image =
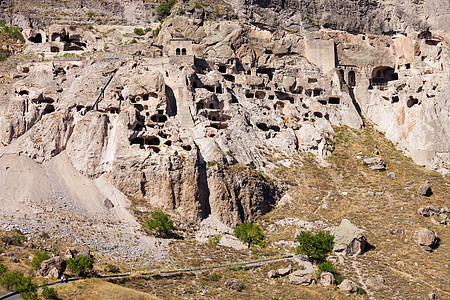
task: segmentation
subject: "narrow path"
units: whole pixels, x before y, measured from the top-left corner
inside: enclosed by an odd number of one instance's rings
[[[115,278],[123,278],[132,276],[136,275],[147,276],[152,276],[159,275],[166,276],[175,274],[197,272],[216,269],[243,266],[263,264],[282,260],[298,258],[298,255],[287,255],[285,256],[265,259],[245,262],[239,263],[234,263],[222,265],[207,267],[187,269],[180,269],[164,271],[158,271],[158,270],[147,272],[125,273],[121,274],[109,275],[99,275],[94,278],[108,279]],[[0,296],[0,300],[14,300],[21,299],[20,295],[16,291],[5,295]],[[54,286],[67,284],[65,282],[61,283],[61,281],[55,281],[46,285],[49,286]],[[74,282],[87,278],[72,278],[67,281],[70,282]]]

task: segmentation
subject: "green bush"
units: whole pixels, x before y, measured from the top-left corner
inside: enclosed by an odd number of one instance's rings
[[[10,27],[6,26],[5,22],[0,22],[0,28],[3,33],[11,38],[16,40],[20,40],[23,43],[25,43],[25,40],[21,32],[20,33],[20,28],[17,26],[12,26]]]
[[[13,272],[8,272],[2,275],[0,279],[0,285],[6,289],[10,291],[17,291],[23,299],[36,299],[37,297],[36,293],[38,289],[38,285],[32,282],[31,277],[25,277],[23,273],[19,271],[11,271]]]
[[[8,271],[8,269],[4,264],[0,263],[0,276],[1,276]]]
[[[151,219],[147,219],[145,220],[145,224],[143,225],[144,229],[147,229],[154,233],[158,236],[163,237],[167,237],[171,235],[172,234],[172,230],[176,230],[177,228],[165,213],[161,211],[153,211],[151,214]]]
[[[105,272],[114,273],[118,273],[120,272],[120,268],[117,266],[112,264],[108,264],[104,269]]]
[[[45,285],[42,287],[42,291],[41,295],[44,299],[48,299],[53,300],[59,299],[59,298],[55,289],[53,288],[49,288],[49,287]]]
[[[161,30],[161,26],[160,26],[156,28],[153,33],[153,37],[156,38]]]
[[[320,264],[319,263],[318,270],[321,272],[328,272],[334,274],[338,273],[337,272],[335,268],[335,267],[332,262],[328,261],[329,262],[324,262]]]
[[[162,3],[157,7],[156,11],[162,18],[166,17],[170,15],[170,9],[171,9],[168,3]]]
[[[143,29],[141,28],[134,28],[134,33],[140,36],[145,35],[145,33]]]
[[[264,235],[262,231],[258,225],[250,222],[251,223],[242,223],[235,228],[234,231],[234,235],[239,239],[248,245],[248,248],[250,248],[252,244],[260,246],[264,246]]]
[[[222,237],[222,235],[215,235],[211,236],[208,236],[208,243],[211,245],[215,246],[219,244]]]
[[[33,258],[32,263],[31,261],[31,266],[36,270],[40,268],[42,261],[46,260],[51,258],[51,257],[48,253],[44,252],[37,252]]]
[[[194,1],[194,8],[198,8],[197,9],[202,7],[202,4],[200,2],[196,1]]]
[[[327,233],[319,232],[313,235],[310,231],[303,231],[296,237],[299,244],[296,250],[297,254],[306,254],[309,258],[319,262],[324,261],[326,255],[332,251],[334,243],[334,236]]]
[[[88,271],[93,269],[94,262],[93,258],[84,256],[81,256],[81,257],[70,259],[67,262],[68,269],[72,272],[79,276],[80,276],[84,277],[87,273]]]

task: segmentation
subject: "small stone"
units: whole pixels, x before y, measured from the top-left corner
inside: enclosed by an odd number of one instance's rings
[[[437,299],[437,298],[435,293],[432,293],[428,294],[429,299]]]
[[[435,224],[436,225],[440,225],[440,221],[438,221],[433,217],[430,218],[431,223]]]
[[[242,286],[235,280],[229,280],[224,283],[224,287],[232,290],[238,290],[238,291],[242,289]]]
[[[297,270],[289,275],[289,279],[290,283],[298,285],[310,285],[312,281],[312,275],[314,272],[310,270]]]
[[[18,258],[13,256],[14,257],[10,257],[10,261],[14,263],[19,263],[19,259]]]
[[[280,276],[284,276],[290,274],[292,270],[292,267],[290,266],[287,268],[281,268],[277,270],[278,275]]]
[[[358,288],[357,284],[352,281],[346,279],[342,281],[342,283],[337,287],[341,290],[345,292],[357,292]]]
[[[385,171],[386,169],[386,161],[378,157],[370,157],[372,158],[367,158],[363,160],[363,164],[367,165],[367,166],[373,170],[378,171]]]
[[[432,195],[431,187],[427,184],[423,184],[418,188],[417,192],[419,195],[426,196],[428,197]]]
[[[405,267],[403,266],[405,266],[405,262],[403,261],[398,261],[395,263],[399,266]]]
[[[268,277],[271,278],[275,278],[277,275],[277,271],[275,270],[270,270],[268,273]]]
[[[404,184],[408,185],[406,186],[410,186],[415,183],[412,181],[408,181]]]
[[[393,172],[388,172],[385,177],[388,178],[392,179],[396,179],[397,177],[395,173]]]

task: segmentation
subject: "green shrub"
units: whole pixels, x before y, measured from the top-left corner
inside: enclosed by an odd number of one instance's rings
[[[153,33],[153,37],[156,38],[161,30],[161,26],[160,26],[156,28]]]
[[[118,273],[120,272],[120,268],[117,266],[112,264],[108,264],[104,269],[105,272],[114,273]]]
[[[42,261],[46,260],[51,258],[51,257],[48,253],[44,252],[37,252],[33,258],[32,263],[31,261],[31,266],[36,270],[40,268]]]
[[[8,269],[4,264],[0,263],[0,276],[1,276],[8,271]]]
[[[176,230],[177,228],[165,213],[161,211],[153,211],[151,214],[151,219],[147,219],[145,220],[145,224],[143,225],[144,229],[146,229],[154,233],[158,236],[163,237],[167,237],[171,235],[172,234],[172,230]]]
[[[318,269],[320,272],[328,272],[333,274],[333,275],[337,273],[337,269],[336,271],[335,267],[332,262],[328,261],[326,262],[322,262],[324,263],[319,264]]]
[[[252,244],[260,246],[264,246],[264,235],[262,231],[258,225],[250,222],[251,223],[242,223],[235,228],[234,231],[234,235],[239,239],[248,245],[248,248],[250,248]]]
[[[20,33],[20,28],[17,26],[13,26],[9,27],[3,22],[0,23],[0,28],[3,33],[11,38],[16,40],[20,40],[23,43],[25,43],[25,40],[21,32]]]
[[[334,236],[327,233],[319,232],[313,235],[310,231],[303,231],[296,237],[299,244],[296,250],[297,254],[306,254],[309,258],[319,262],[324,261],[326,255],[332,251],[334,243]]]
[[[211,236],[208,236],[208,243],[211,245],[215,246],[219,244],[222,237],[222,235],[215,235]]]
[[[196,1],[194,1],[194,8],[198,8],[197,9],[202,7],[202,4],[200,2]]]
[[[23,273],[19,271],[14,271],[3,274],[0,278],[0,285],[6,289],[10,291],[17,291],[23,299],[36,299],[37,297],[36,293],[38,289],[38,285],[32,282],[31,277],[25,277]]]
[[[168,3],[162,3],[157,7],[156,11],[162,18],[166,17],[170,15],[170,9],[171,9]]]
[[[130,44],[136,44],[137,42],[137,40],[136,39],[132,39],[130,42]]]
[[[84,277],[87,273],[87,272],[93,268],[94,262],[93,258],[84,256],[81,256],[81,257],[70,259],[67,262],[68,269],[72,272],[80,276]]]
[[[144,33],[147,33],[153,30],[149,27],[147,27],[146,29],[145,27]]]
[[[95,13],[93,12],[95,11],[89,10],[84,13],[90,18],[93,17]]]
[[[134,28],[134,33],[140,36],[145,35],[145,33],[143,29],[141,28]]]
[[[53,288],[49,288],[48,286],[44,285],[42,288],[42,292],[41,294],[44,299],[48,299],[53,300],[59,299],[59,298],[55,289]]]

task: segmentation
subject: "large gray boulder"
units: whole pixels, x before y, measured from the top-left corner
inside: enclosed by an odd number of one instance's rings
[[[418,236],[418,243],[422,248],[423,250],[431,252],[435,247],[437,243],[437,237],[434,231],[426,229],[423,229],[419,231]]]
[[[297,270],[289,275],[289,277],[290,283],[298,285],[310,285],[312,282],[312,276],[314,272],[310,270]]]
[[[383,287],[385,282],[384,278],[380,275],[375,275],[377,276],[371,277],[366,281],[366,285],[371,288],[375,290],[377,290]]]
[[[66,262],[63,258],[59,256],[56,256],[42,262],[39,270],[39,274],[44,277],[49,277],[58,278],[62,275],[66,268]]]
[[[334,243],[333,252],[344,252],[348,255],[355,255],[362,254],[365,248],[367,239],[365,231],[357,227],[348,220],[343,218],[340,225],[331,232],[334,236]]]
[[[357,292],[358,288],[358,285],[352,281],[347,279],[344,279],[340,285],[338,285],[338,287],[339,289],[345,292],[349,292],[352,293]]]

